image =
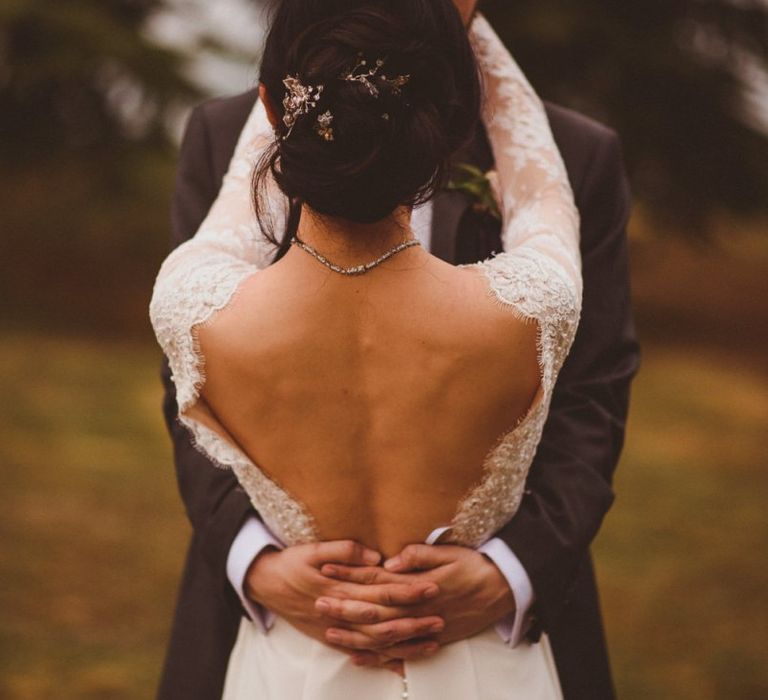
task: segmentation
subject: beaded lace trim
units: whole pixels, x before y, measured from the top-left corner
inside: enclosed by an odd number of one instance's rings
[[[489,292],[502,306],[537,324],[541,390],[534,405],[516,427],[504,434],[487,456],[479,481],[460,502],[451,524],[450,541],[470,546],[479,545],[513,517],[522,499],[527,474],[540,441],[557,375],[570,349],[579,320],[582,290],[579,253],[579,219],[563,162],[554,142],[543,105],[486,20],[478,15],[470,32],[484,80],[485,96],[483,116],[496,161],[504,223],[502,239],[505,253],[473,266],[488,279]],[[176,387],[181,422],[192,432],[196,445],[219,466],[231,468],[269,528],[288,545],[316,541],[317,528],[307,508],[273,481],[239,449],[186,413],[197,402],[204,380],[204,361],[196,340],[196,329],[228,304],[247,277],[270,264],[274,251],[261,234],[250,206],[250,174],[259,154],[274,137],[263,106],[259,100],[245,125],[218,197],[195,237],[175,250],[162,264],[149,311],[158,340],[170,362]],[[288,205],[274,182],[270,182],[269,201],[278,227]]]
[[[197,403],[205,379],[204,358],[197,341],[197,330],[232,301],[238,289],[248,277],[269,265],[276,251],[261,233],[251,206],[250,187],[253,165],[274,136],[263,105],[259,101],[246,122],[218,196],[196,235],[173,251],[164,262],[158,275],[150,307],[150,317],[158,340],[168,358],[177,392],[180,422],[190,431],[195,445],[218,467],[231,469],[270,529],[286,543],[305,543],[317,540],[317,531],[312,517],[304,505],[290,495],[260,469],[239,449],[212,430],[186,414]],[[271,179],[267,198],[272,209],[270,213],[278,230],[287,217],[287,201]]]

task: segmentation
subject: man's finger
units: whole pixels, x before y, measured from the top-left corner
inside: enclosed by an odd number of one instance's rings
[[[340,564],[326,564],[321,567],[321,573],[327,577],[359,584],[364,585],[399,583],[413,583],[412,577],[407,574],[400,574],[389,572],[379,566],[366,567],[364,566],[347,566]]]
[[[380,644],[366,635],[356,631],[336,628],[331,628],[326,631],[326,640],[333,645],[345,648],[349,650],[370,651],[380,648]]]
[[[403,642],[425,637],[432,634],[439,634],[444,628],[444,623],[442,619],[434,616],[429,618],[409,619],[401,619],[376,625],[360,625],[349,628],[330,627],[326,633],[326,639],[332,644],[358,650],[378,651]]]
[[[406,608],[387,607],[355,600],[344,600],[324,597],[317,600],[315,606],[318,611],[325,616],[341,622],[352,624],[374,624],[400,618],[412,616],[412,611]]]
[[[414,660],[422,658],[426,658],[433,655],[439,650],[440,646],[438,642],[430,640],[426,641],[419,641],[407,642],[388,647],[380,652],[359,652],[353,655],[352,660],[356,665],[365,666],[379,666],[388,659],[407,660]]]
[[[440,545],[432,545],[416,544],[407,546],[401,553],[385,562],[383,567],[388,571],[394,573],[401,573],[409,571],[420,571],[432,569],[454,561],[456,557],[454,551],[455,547]]]
[[[363,585],[368,585],[380,583],[394,583],[402,581],[402,576],[388,572],[379,567],[365,567],[361,566],[355,567],[346,566],[341,564],[330,564],[324,564],[321,568],[321,573],[325,576],[333,578]]]
[[[445,624],[442,618],[434,615],[420,618],[401,618],[372,625],[363,624],[350,626],[346,631],[356,631],[373,640],[378,646],[372,648],[384,648],[407,641],[424,638],[441,633],[445,629]]]
[[[419,604],[436,597],[440,593],[437,584],[430,582],[421,582],[402,584],[383,584],[363,585],[340,582],[326,590],[324,597],[328,597],[365,602],[388,607],[406,606]]]
[[[381,561],[381,554],[370,549],[359,543],[352,540],[338,540],[340,541],[319,542],[311,545],[310,561],[318,567],[325,563],[337,563],[352,566],[374,566]]]

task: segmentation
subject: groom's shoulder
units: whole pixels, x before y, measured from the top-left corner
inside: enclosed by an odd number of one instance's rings
[[[546,111],[553,130],[560,136],[565,136],[569,138],[581,139],[587,142],[593,142],[617,137],[616,132],[608,126],[582,113],[552,102],[545,102]]]
[[[614,129],[580,112],[549,102],[544,102],[552,131],[574,188],[578,191],[580,185],[592,170],[614,178],[623,173],[623,156],[620,138]]]
[[[571,109],[551,103],[545,103],[546,108],[553,134],[572,179],[579,182],[597,158],[621,161],[621,147],[619,137],[615,130],[598,121]]]
[[[258,90],[254,89],[232,96],[211,98],[200,103],[194,108],[193,113],[203,116],[208,123],[215,123],[217,129],[221,129],[229,125],[237,129],[238,134],[258,96]]]
[[[614,130],[594,119],[566,107],[547,102],[546,109],[553,133],[574,185],[579,184],[596,162],[613,161],[617,167],[621,167],[621,150],[619,138]],[[208,145],[216,167],[220,169],[225,167],[234,149],[237,139],[258,96],[258,89],[252,89],[234,96],[214,98],[204,101],[194,109],[190,121],[201,121],[204,125],[204,131],[207,135]]]
[[[616,132],[600,122],[574,110],[547,101],[546,109],[555,137],[564,141],[566,146],[575,147],[581,146],[588,148],[598,142],[617,139]],[[206,122],[215,124],[217,130],[226,130],[227,126],[234,128],[238,134],[258,96],[257,88],[233,96],[212,98],[200,103],[193,111],[205,117]]]
[[[258,91],[254,89],[231,97],[220,97],[206,100],[194,107],[188,121],[184,139],[189,151],[206,151],[215,176],[221,177],[225,171],[236,145],[237,140],[258,96]]]

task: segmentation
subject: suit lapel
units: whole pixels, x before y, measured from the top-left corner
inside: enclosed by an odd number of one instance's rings
[[[451,264],[457,264],[457,244],[460,225],[471,204],[464,193],[447,190],[442,190],[435,196],[433,207],[432,238],[431,251],[434,255]],[[492,167],[493,161],[492,153],[483,124],[479,122],[473,141],[454,156],[454,162],[472,164],[486,171]]]
[[[456,244],[460,223],[469,205],[467,198],[462,193],[448,190],[440,190],[433,200],[433,207],[431,247],[432,254],[448,263],[455,264],[456,252]]]

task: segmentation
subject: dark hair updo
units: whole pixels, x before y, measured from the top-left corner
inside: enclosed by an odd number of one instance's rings
[[[283,245],[295,231],[303,202],[320,214],[361,223],[379,222],[400,206],[425,203],[445,181],[450,157],[472,137],[480,111],[480,87],[476,62],[462,20],[452,0],[279,0],[265,47],[260,77],[279,119],[276,144],[266,152],[254,178],[257,213],[265,228],[259,200],[265,178],[270,171],[293,207]],[[282,80],[295,75],[306,86],[324,86],[316,105],[298,118],[287,136],[282,102],[287,92]],[[375,84],[380,94],[375,98],[363,82],[341,80],[362,58],[372,67],[379,58],[385,60]],[[325,140],[318,132],[317,117],[328,110],[333,114],[333,140]],[[378,79],[410,76],[403,87]]]

